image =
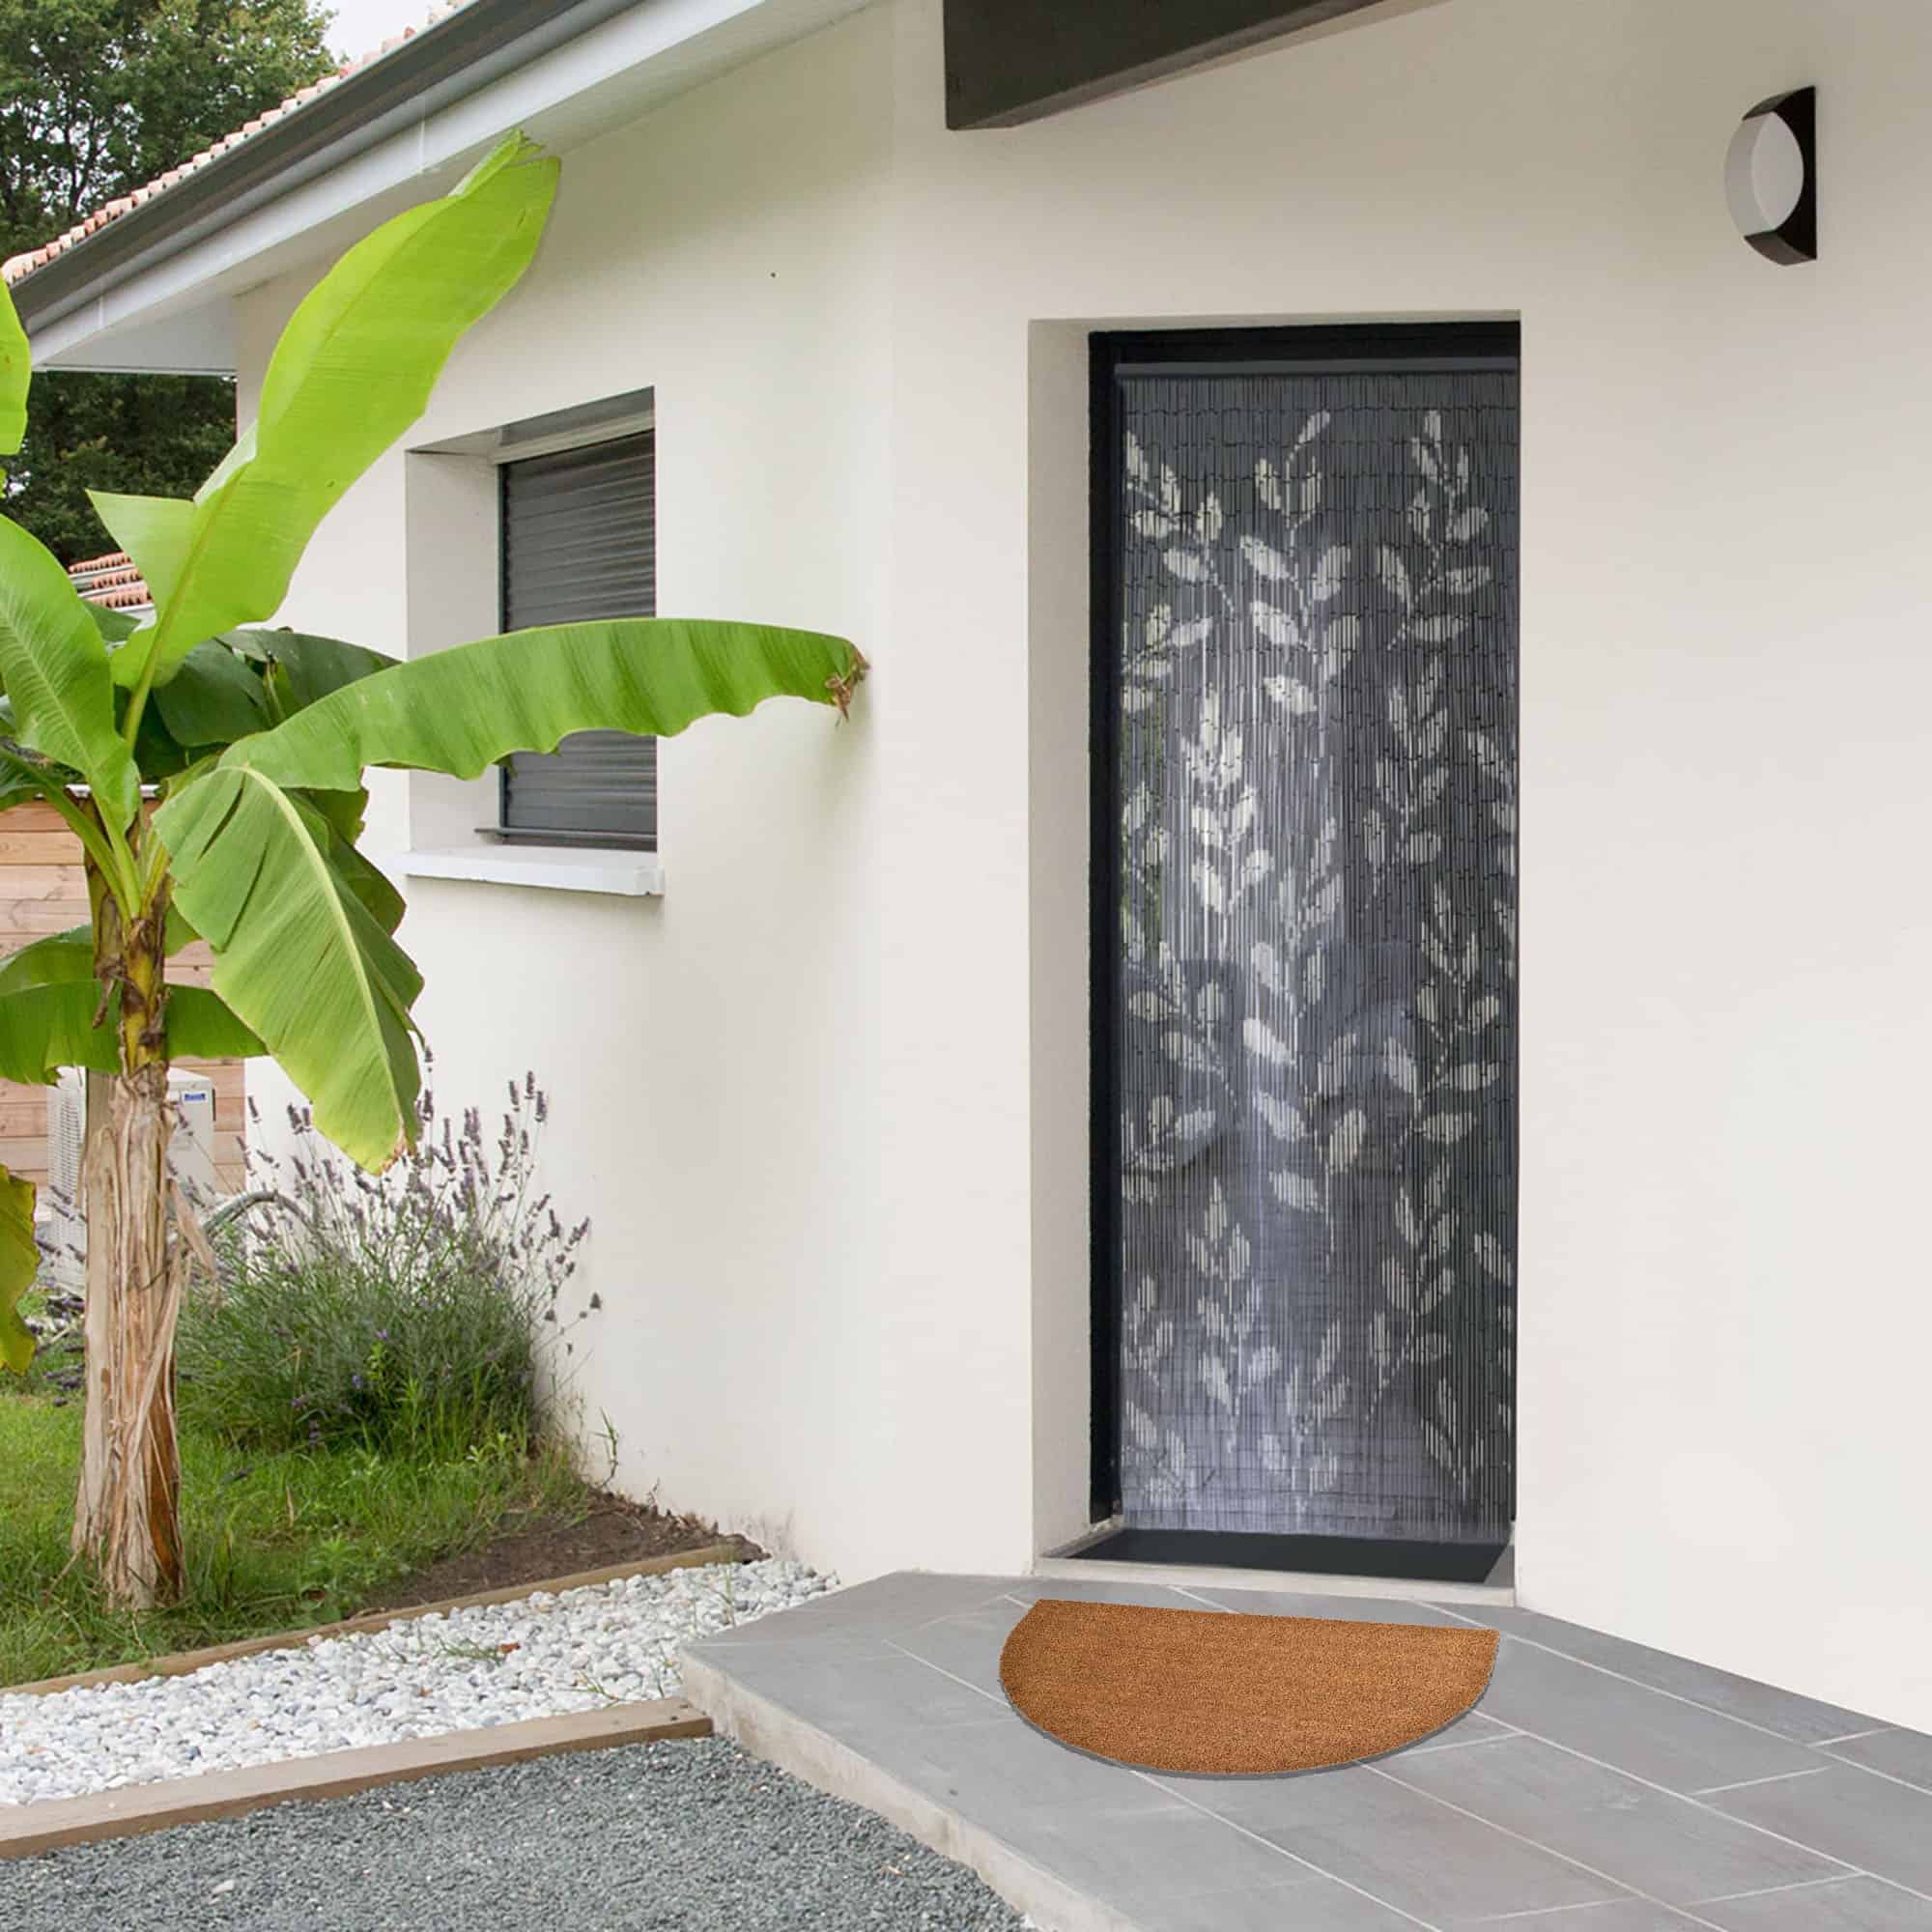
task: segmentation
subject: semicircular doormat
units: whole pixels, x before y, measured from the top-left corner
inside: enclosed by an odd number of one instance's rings
[[[1499,1642],[1495,1632],[1446,1627],[1274,1616],[1042,1599],[1015,1625],[1003,1649],[999,1675],[1013,1707],[1030,1724],[1078,1750],[1145,1770],[1198,1775],[1266,1776],[1335,1767],[1386,1754],[1438,1731],[1470,1709],[1488,1687]]]

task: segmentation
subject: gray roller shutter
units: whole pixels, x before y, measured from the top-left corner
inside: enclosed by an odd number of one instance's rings
[[[649,431],[596,444],[501,465],[502,622],[505,629],[655,613],[654,432]],[[657,740],[615,731],[586,731],[567,736],[553,754],[515,753],[502,768],[500,831],[508,839],[657,848]]]

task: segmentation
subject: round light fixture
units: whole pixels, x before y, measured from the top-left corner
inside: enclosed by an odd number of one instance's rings
[[[1726,194],[1732,217],[1747,243],[1769,259],[1784,265],[1817,259],[1815,128],[1815,89],[1807,87],[1764,100],[1747,113],[1731,140],[1725,162]]]

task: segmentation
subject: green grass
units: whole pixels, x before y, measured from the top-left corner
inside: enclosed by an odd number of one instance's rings
[[[69,1542],[80,1453],[81,1408],[77,1399],[58,1407],[43,1381],[0,1389],[0,1687],[328,1620],[351,1613],[385,1583],[443,1555],[473,1548],[537,1514],[580,1507],[586,1488],[559,1452],[526,1456],[515,1438],[503,1435],[459,1458],[434,1459],[354,1446],[258,1453],[233,1446],[212,1431],[185,1421],[182,1433],[187,1591],[180,1605],[140,1615],[110,1611],[80,1566],[69,1567]]]

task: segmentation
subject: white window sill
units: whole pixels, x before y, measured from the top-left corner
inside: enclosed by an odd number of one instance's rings
[[[382,868],[395,875],[458,880],[629,896],[656,896],[664,892],[664,869],[659,855],[650,852],[548,846],[478,845],[471,847],[415,850],[385,857]]]

